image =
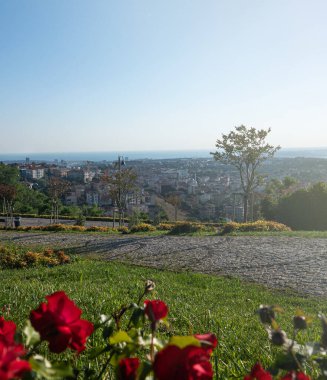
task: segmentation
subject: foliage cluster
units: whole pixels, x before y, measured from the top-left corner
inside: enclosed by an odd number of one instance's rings
[[[216,145],[217,151],[212,154],[215,160],[234,166],[237,169],[240,179],[243,197],[244,211],[244,222],[247,222],[248,212],[248,203],[250,198],[250,194],[262,183],[262,176],[258,173],[258,169],[264,161],[274,156],[275,152],[280,148],[279,146],[275,147],[266,142],[266,138],[270,132],[270,129],[265,130],[263,129],[259,130],[242,125],[237,127],[227,135],[223,134],[221,138],[216,141]]]
[[[276,222],[272,221],[258,220],[259,221],[243,223],[232,222],[226,223],[222,229],[221,233],[224,234],[239,232],[263,232],[267,231],[271,232],[292,231],[289,227],[283,224]]]
[[[156,231],[156,227],[150,224],[146,223],[140,223],[131,227],[129,230],[131,233],[138,232],[149,232]]]
[[[174,225],[175,224],[167,223],[161,223],[156,226],[157,230],[164,231],[171,231],[173,229]]]
[[[324,183],[318,183],[306,189],[298,190],[286,196],[280,198],[276,201],[267,198],[264,200],[263,209],[264,216],[268,216],[279,222],[286,224],[295,230],[315,230],[320,231],[327,230],[327,185]]]
[[[209,229],[203,225],[204,224],[193,222],[178,222],[176,223],[175,223],[169,233],[173,235],[184,234],[194,233],[203,232]]]
[[[50,225],[38,226],[21,226],[16,228],[16,230],[21,231],[41,231],[60,232],[65,231],[88,232],[109,232],[107,233],[114,232],[112,233],[118,232],[118,229],[116,228],[101,226],[88,226],[90,227],[76,225],[62,224],[48,224]]]
[[[153,232],[157,231],[166,232],[174,235],[199,233],[203,232],[212,233],[216,232],[216,226],[212,225],[206,225],[194,222],[177,222],[172,224],[168,223],[162,223],[157,226],[146,223],[139,223],[130,227],[124,226],[117,227],[95,226],[91,226],[64,224],[52,224],[41,226],[20,226],[15,229],[19,231],[39,231],[62,232],[92,232],[115,233],[120,233],[124,234],[146,232]],[[0,229],[9,229],[6,227],[0,227]]]
[[[23,268],[37,266],[54,266],[59,265],[66,264],[70,262],[70,257],[61,250],[45,249],[42,251],[38,251],[22,249],[18,249],[17,247],[0,246],[0,268],[4,269],[7,268]]]

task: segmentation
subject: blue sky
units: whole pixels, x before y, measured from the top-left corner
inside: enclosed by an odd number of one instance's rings
[[[237,125],[243,124],[257,128],[271,128],[270,142],[284,147],[327,146],[327,25],[326,20],[327,4],[326,0],[220,0],[116,0],[0,0],[0,149],[1,153],[20,152],[103,151],[189,149],[213,149],[217,138]]]

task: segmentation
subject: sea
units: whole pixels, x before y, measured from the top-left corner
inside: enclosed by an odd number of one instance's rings
[[[38,153],[0,153],[0,162],[25,162],[28,157],[30,162],[55,162],[63,160],[63,161],[72,162],[88,161],[99,162],[107,161],[109,162],[116,161],[118,157],[122,157],[126,160],[157,160],[162,159],[205,158],[209,159],[213,157],[210,154],[210,149],[205,149],[201,150],[168,150],[146,151],[127,151],[123,152],[119,151],[97,152],[60,152]],[[297,157],[318,158],[323,158],[327,159],[327,147],[320,148],[283,148],[276,153],[276,158],[293,158]]]

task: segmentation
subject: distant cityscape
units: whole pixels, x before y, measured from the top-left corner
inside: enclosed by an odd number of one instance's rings
[[[193,219],[205,221],[216,221],[220,219],[241,220],[243,215],[243,209],[239,174],[234,168],[214,161],[208,153],[208,157],[196,158],[131,159],[134,155],[124,156],[125,166],[134,170],[137,175],[137,185],[135,189],[127,194],[126,207],[127,214],[131,215],[135,210],[148,214],[150,219],[154,219],[159,213],[169,214],[169,219],[173,219],[174,209],[178,208],[176,218],[181,219]],[[102,160],[98,161],[84,160],[36,160],[26,156],[24,160],[5,162],[18,167],[21,181],[31,188],[41,189],[46,187],[46,183],[49,178],[59,178],[69,182],[69,189],[62,197],[62,204],[68,206],[80,206],[84,205],[100,207],[104,215],[113,216],[115,206],[108,190],[108,183],[104,181],[105,177],[110,178],[117,170],[116,160],[117,156],[112,160]],[[284,157],[280,155],[264,163],[261,169],[262,174],[266,176],[264,182],[252,196],[251,205],[252,217],[255,212],[255,206],[262,197],[265,187],[269,180],[274,178],[281,179],[288,175],[297,179],[297,188],[303,188],[319,181],[327,182],[327,159],[314,157],[318,150],[306,150],[307,157]],[[174,204],[169,200],[173,197],[179,201]],[[327,158],[327,150],[319,149],[320,154],[326,153]],[[298,153],[300,149],[293,152]]]

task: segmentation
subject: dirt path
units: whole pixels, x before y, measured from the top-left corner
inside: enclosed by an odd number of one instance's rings
[[[96,254],[106,260],[117,260],[151,267],[235,276],[276,288],[290,288],[305,294],[327,296],[327,239],[287,237],[175,237],[168,236],[150,237],[137,237],[128,235],[120,237],[108,237],[103,235],[87,234],[35,233],[20,233],[0,231],[0,242],[9,241],[13,243],[27,245],[42,245],[73,248],[76,253],[85,254]]]

